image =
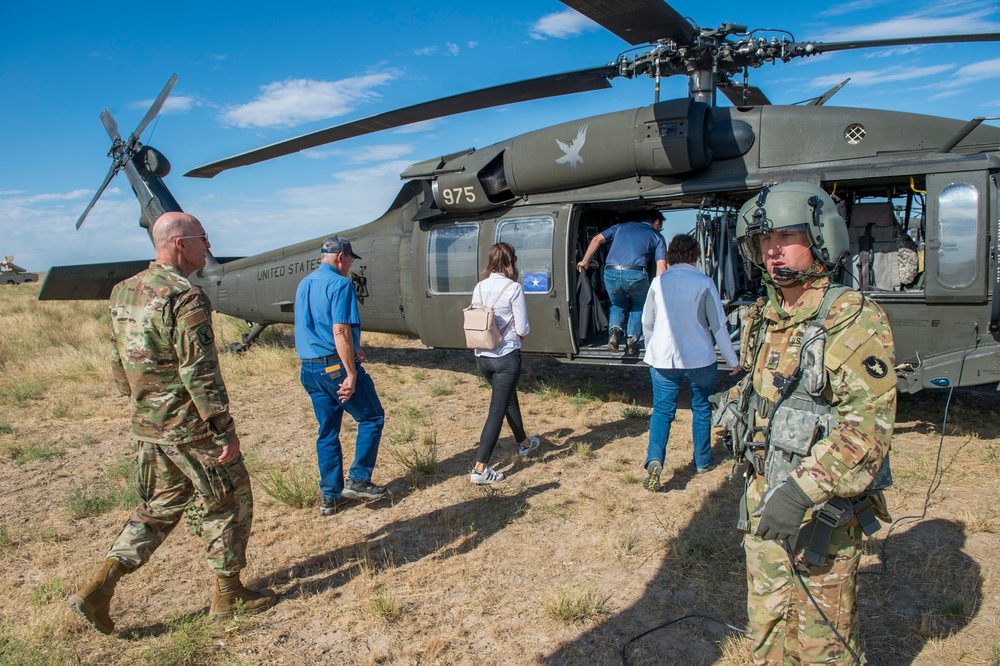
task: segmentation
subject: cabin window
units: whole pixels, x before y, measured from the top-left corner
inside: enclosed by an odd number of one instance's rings
[[[499,223],[497,230],[497,242],[508,242],[515,250],[520,281],[526,294],[540,293],[547,294],[552,290],[552,253],[554,223],[551,217],[508,219]]]
[[[979,197],[979,191],[971,184],[959,183],[949,185],[942,190],[938,200],[938,235],[940,246],[937,252],[938,270],[938,280],[942,286],[953,288],[964,288],[972,284],[976,276],[977,228]]]
[[[475,224],[435,227],[429,232],[427,259],[428,288],[433,293],[471,293],[478,281],[477,252],[479,226]]]

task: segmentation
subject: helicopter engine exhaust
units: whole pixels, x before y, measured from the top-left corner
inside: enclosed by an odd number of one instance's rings
[[[584,119],[531,132],[480,150],[470,151],[411,166],[401,177],[433,179],[432,188],[437,209],[450,212],[481,212],[524,196],[564,190],[629,178],[649,176],[672,176],[696,171],[707,166],[714,160],[735,158],[745,154],[755,142],[752,128],[741,120],[714,124],[711,106],[689,99],[680,99]]]

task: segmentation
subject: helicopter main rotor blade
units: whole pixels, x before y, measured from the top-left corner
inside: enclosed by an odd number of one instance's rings
[[[119,130],[117,123],[107,108],[105,108],[100,115],[100,119],[110,138],[116,143],[121,141]]]
[[[864,48],[929,44],[1000,41],[1000,33],[978,33],[974,34],[926,36],[918,37],[838,42],[814,42],[796,43],[796,48],[804,48],[811,53],[822,53]]]
[[[201,166],[186,173],[187,177],[210,178],[225,170],[256,163],[337,141],[423,121],[496,106],[612,87],[608,79],[618,75],[618,68],[613,64],[598,67],[552,75],[481,89],[414,105],[335,126],[276,143]]]
[[[116,163],[111,166],[111,168],[83,213],[78,219],[76,223],[76,229],[79,230],[84,222],[85,219],[93,208],[107,186],[117,173],[120,166]]]
[[[142,120],[133,133],[132,137],[139,138],[146,127],[157,115],[171,92],[173,87],[179,78],[174,73],[153,103]]]
[[[631,45],[637,45],[655,42],[661,39],[669,39],[681,45],[687,45],[693,42],[699,31],[663,0],[631,0],[626,3],[616,0],[559,0],[564,4],[602,26]]]

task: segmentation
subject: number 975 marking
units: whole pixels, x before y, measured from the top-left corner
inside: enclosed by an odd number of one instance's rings
[[[465,186],[467,187],[446,188],[442,190],[442,198],[445,204],[450,205],[456,205],[465,202],[472,203],[476,201],[476,195],[472,186]]]

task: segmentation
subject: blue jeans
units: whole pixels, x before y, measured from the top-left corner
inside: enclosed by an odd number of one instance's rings
[[[357,370],[357,379],[354,394],[344,403],[339,400],[337,392],[345,376],[342,369],[339,377],[333,378],[325,371],[326,363],[303,363],[301,367],[300,380],[312,401],[314,411],[319,425],[316,445],[320,477],[320,488],[325,499],[340,499],[344,484],[340,435],[343,412],[350,414],[358,424],[354,461],[349,471],[350,478],[356,481],[370,482],[377,455],[384,422],[384,410],[379,400],[372,380],[359,363],[355,363]]]
[[[478,368],[492,388],[489,410],[481,435],[477,451],[476,462],[487,464],[498,441],[503,422],[506,420],[517,443],[523,442],[526,438],[517,395],[517,386],[521,372],[521,354],[519,349],[499,357],[478,356],[476,360]]]
[[[617,328],[625,332],[628,338],[639,340],[642,336],[642,325],[641,318],[645,300],[649,287],[648,277],[645,270],[621,270],[605,268],[604,275],[604,282],[611,304],[609,316],[609,329]],[[628,314],[627,329],[625,324],[626,310]]]
[[[708,467],[711,462],[711,405],[708,398],[712,395],[718,366],[713,364],[702,368],[690,369],[664,369],[650,368],[653,390],[653,410],[650,421],[649,441],[645,464],[655,459],[663,465],[672,422],[676,414],[677,397],[685,378],[690,383],[692,416],[692,436],[694,447],[694,464],[698,469]]]

